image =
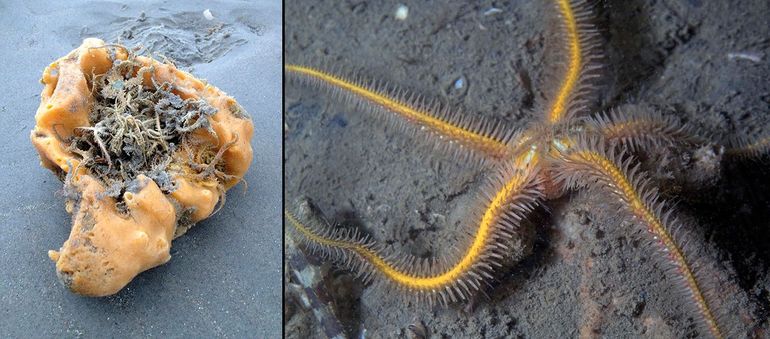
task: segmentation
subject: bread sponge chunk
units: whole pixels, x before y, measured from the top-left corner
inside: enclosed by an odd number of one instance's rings
[[[170,62],[137,55],[121,45],[108,45],[102,40],[89,38],[79,47],[45,68],[41,81],[44,86],[31,139],[40,156],[42,166],[51,170],[63,181],[67,211],[73,215],[70,237],[58,251],[49,251],[49,256],[56,264],[57,274],[66,287],[76,293],[88,296],[104,296],[116,293],[141,272],[169,262],[171,242],[196,223],[210,216],[224,201],[226,191],[242,180],[252,160],[251,138],[254,126],[241,106],[222,91],[178,69]]]

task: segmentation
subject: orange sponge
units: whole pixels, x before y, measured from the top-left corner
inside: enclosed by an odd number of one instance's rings
[[[40,156],[41,165],[55,172],[65,183],[66,209],[73,214],[71,235],[59,251],[49,251],[49,257],[56,262],[57,275],[71,291],[88,296],[103,296],[116,293],[141,272],[165,263],[170,259],[170,242],[196,223],[210,216],[224,200],[226,190],[241,181],[251,162],[253,124],[235,100],[220,90],[178,69],[171,63],[140,56],[122,46],[105,44],[102,40],[89,38],[79,47],[45,68],[41,81],[44,86],[31,139]]]

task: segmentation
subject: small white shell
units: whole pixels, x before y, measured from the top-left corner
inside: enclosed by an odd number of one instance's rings
[[[203,16],[208,20],[213,20],[214,17],[209,9],[207,9],[203,11]]]
[[[401,21],[405,20],[408,16],[409,10],[407,6],[400,3],[395,12],[395,17],[396,19]]]
[[[461,90],[464,86],[464,79],[465,78],[461,77],[457,79],[454,84],[454,88],[459,90],[460,88]]]

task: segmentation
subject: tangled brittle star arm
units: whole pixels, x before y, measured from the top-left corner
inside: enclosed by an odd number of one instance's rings
[[[536,166],[516,163],[500,170],[498,175],[490,180],[488,194],[477,218],[469,245],[457,260],[424,259],[395,253],[353,229],[333,228],[308,212],[307,203],[299,202],[297,208],[300,213],[285,211],[285,215],[295,240],[310,250],[338,263],[362,276],[365,282],[376,277],[388,286],[415,294],[420,300],[432,303],[437,301],[443,304],[465,300],[481,288],[481,283],[492,278],[493,269],[510,250],[504,241],[515,235],[520,221],[542,197],[542,187]]]
[[[93,127],[78,127],[77,129],[89,131],[93,133],[96,142],[102,152],[102,154],[105,158],[108,165],[108,170],[112,171],[112,161],[110,157],[109,153],[104,143],[99,134],[104,132],[103,130]]]
[[[639,165],[632,167],[633,159],[611,149],[607,150],[603,141],[597,138],[587,138],[573,142],[572,146],[561,153],[561,158],[557,165],[557,179],[569,188],[579,188],[583,187],[601,189],[610,192],[631,216],[634,222],[646,228],[653,239],[652,243],[660,250],[664,263],[671,265],[674,279],[680,282],[699,313],[699,320],[714,337],[722,339],[723,335],[707,296],[703,289],[703,284],[694,268],[698,266],[697,259],[688,254],[680,237],[681,224],[672,216],[672,212],[659,198],[656,190],[650,186],[650,182],[639,170]]]
[[[223,144],[214,155],[212,159],[205,164],[198,163],[191,158],[189,165],[198,173],[196,177],[202,180],[210,178],[212,175],[216,177],[225,177],[227,174],[218,169],[216,165],[221,165],[222,158],[225,152],[236,144],[239,138],[237,132],[234,136],[233,139]]]
[[[554,83],[550,87],[554,89],[548,96],[548,101],[546,109],[546,120],[549,124],[553,125],[566,120],[575,115],[585,113],[594,90],[593,79],[598,77],[597,71],[601,66],[597,61],[602,57],[599,49],[600,43],[597,31],[592,22],[594,16],[591,4],[584,0],[555,0],[554,4],[559,15],[560,26],[556,36],[559,44],[558,49],[564,54],[565,62],[562,72],[558,77],[549,81]]]
[[[403,130],[424,136],[437,148],[448,148],[459,156],[474,155],[466,151],[480,155],[483,159],[487,158],[500,159],[505,158],[509,151],[508,143],[513,134],[513,130],[500,121],[495,121],[458,113],[440,105],[436,102],[428,103],[418,97],[406,94],[402,91],[393,90],[384,85],[360,80],[354,80],[315,68],[303,65],[287,64],[284,70],[291,79],[297,79],[309,85],[327,89],[344,101],[351,102],[359,109],[373,113],[364,116],[372,116],[378,119],[383,119]]]

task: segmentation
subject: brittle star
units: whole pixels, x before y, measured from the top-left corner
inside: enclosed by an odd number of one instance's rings
[[[371,84],[352,80],[309,66],[288,64],[284,67],[287,75],[311,85],[327,89],[377,116],[383,116],[394,124],[415,127],[450,151],[475,158],[493,170],[482,191],[479,203],[482,207],[472,216],[473,234],[471,242],[455,262],[445,262],[392,253],[384,246],[351,229],[337,229],[286,210],[285,215],[296,239],[311,250],[363,276],[363,280],[377,279],[389,286],[408,291],[420,300],[445,304],[469,299],[487,281],[493,279],[495,269],[507,254],[506,242],[516,236],[519,223],[541,202],[558,198],[573,190],[586,188],[593,192],[606,192],[621,206],[632,223],[647,230],[662,262],[672,268],[668,272],[694,306],[695,318],[714,337],[721,338],[731,331],[720,324],[722,315],[715,315],[719,303],[709,285],[705,264],[688,252],[687,243],[693,236],[688,230],[693,226],[673,218],[673,210],[660,197],[652,182],[640,169],[640,163],[629,155],[632,150],[652,151],[661,144],[679,143],[693,145],[706,143],[687,126],[654,112],[616,110],[609,114],[590,115],[601,67],[601,41],[594,25],[592,7],[585,1],[554,0],[559,15],[561,44],[566,60],[564,70],[546,100],[537,106],[544,117],[519,132],[503,124],[460,115]],[[745,142],[727,150],[725,156],[759,156],[768,152],[768,137],[751,142]]]

